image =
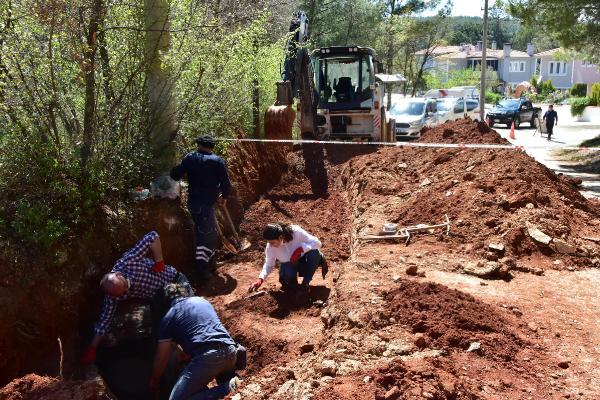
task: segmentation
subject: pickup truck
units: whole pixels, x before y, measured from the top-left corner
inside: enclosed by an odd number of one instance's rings
[[[514,121],[516,130],[523,123],[529,122],[531,128],[535,128],[535,120],[541,112],[541,108],[537,107],[533,107],[532,103],[528,100],[524,98],[514,99],[507,98],[500,101],[496,105],[487,115],[489,119],[489,124],[491,128],[495,123],[502,123],[510,127]]]

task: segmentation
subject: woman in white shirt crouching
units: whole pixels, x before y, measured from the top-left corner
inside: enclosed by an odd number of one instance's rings
[[[274,223],[266,226],[263,232],[263,237],[267,242],[263,267],[258,279],[250,286],[249,290],[254,291],[258,289],[273,269],[278,260],[280,264],[279,280],[283,290],[297,290],[301,292],[308,292],[310,283],[317,268],[321,265],[323,278],[328,270],[324,255],[320,251],[322,245],[318,238],[310,234],[297,225],[282,223]],[[302,283],[298,285],[298,276],[302,277]]]

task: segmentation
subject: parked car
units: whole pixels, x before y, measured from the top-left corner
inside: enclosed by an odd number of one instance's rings
[[[396,139],[403,139],[401,138],[414,139],[420,137],[420,130],[425,126],[434,126],[438,123],[437,106],[435,99],[417,98],[407,98],[400,101],[393,103],[389,111],[390,118],[395,119],[395,127]]]
[[[422,97],[444,98],[445,97],[459,98],[478,99],[479,97],[479,90],[477,86],[458,86],[445,89],[431,89],[426,92]]]
[[[478,100],[470,99],[466,99],[466,110],[465,107],[465,100],[458,98],[440,98],[436,100],[437,106],[438,119],[441,123],[462,118],[466,115],[467,116],[474,120],[479,120],[479,113],[480,109]]]
[[[488,113],[490,127],[497,123],[502,123],[510,127],[514,121],[515,129],[519,128],[521,124],[529,122],[531,128],[535,128],[535,120],[541,112],[541,108],[537,107],[533,107],[532,103],[528,100],[524,98],[513,99],[507,98],[497,103],[495,107]]]

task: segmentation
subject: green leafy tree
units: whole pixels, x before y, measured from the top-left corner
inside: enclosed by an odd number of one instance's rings
[[[175,154],[189,151],[193,138],[201,133],[231,136],[254,130],[256,109],[260,115],[273,102],[283,51],[282,37],[290,21],[275,18],[283,7],[275,0],[261,0],[230,9],[217,1],[206,3],[189,0],[153,0],[156,7],[147,9],[135,3],[100,0],[58,0],[48,1],[10,0],[0,4],[0,126],[0,220],[7,221],[0,228],[23,240],[49,248],[79,228],[90,229],[88,222],[102,204],[118,205],[133,187],[144,186],[165,170]],[[260,96],[258,103],[253,101],[257,92]]]
[[[545,30],[546,34],[552,36],[565,47],[583,51],[598,60],[600,52],[600,8],[597,0],[570,0],[566,1],[546,0],[508,0],[508,11],[514,16],[520,19],[529,26]]]
[[[592,85],[591,96],[591,100],[590,104],[595,106],[599,106],[600,104],[600,81],[599,83],[595,83]]]

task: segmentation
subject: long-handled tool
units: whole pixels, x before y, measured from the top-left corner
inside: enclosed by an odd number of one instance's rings
[[[366,235],[357,237],[360,240],[378,240],[401,239],[405,239],[405,243],[408,244],[411,238],[411,233],[426,231],[438,228],[445,228],[445,234],[448,235],[450,228],[450,223],[449,219],[447,215],[445,215],[446,223],[431,225],[421,224],[414,226],[410,226],[399,229],[397,234],[387,235]]]
[[[245,238],[241,239],[240,238],[234,225],[227,207],[226,205],[223,205],[223,209],[225,213],[226,218],[229,224],[235,239],[234,244],[238,252],[244,251],[251,247],[251,243]]]
[[[217,222],[217,231],[221,239],[223,247],[230,253],[235,255],[239,253],[239,251],[224,235]]]

